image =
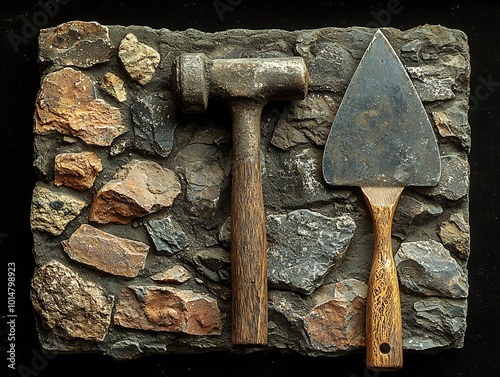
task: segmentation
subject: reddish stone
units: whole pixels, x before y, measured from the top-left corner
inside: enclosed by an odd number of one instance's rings
[[[47,74],[43,79],[36,103],[34,134],[47,134],[55,131],[67,136],[78,137],[88,144],[103,146],[109,146],[116,137],[126,132],[126,128],[122,124],[121,116],[119,109],[111,106],[101,99],[95,99],[93,82],[81,72],[70,68],[66,68]]]
[[[158,331],[186,333],[192,335],[221,335],[221,315],[216,300],[208,296],[190,291],[170,287],[148,286],[128,286],[123,289],[120,299],[116,307],[114,318],[114,324],[119,326],[136,329]]]
[[[314,308],[305,316],[305,327],[311,348],[316,350],[328,352],[345,351],[363,347],[365,344],[365,317],[366,285],[358,280],[353,279],[349,279],[333,284],[325,285],[316,291],[313,295]]]
[[[92,266],[102,271],[115,275],[129,277],[136,277],[145,266],[146,258],[150,247],[141,242],[118,237],[102,231],[87,224],[82,224],[71,236],[68,240],[62,242],[63,248],[70,258],[84,264]]]
[[[80,153],[66,153],[60,154],[55,157],[55,173],[54,184],[57,186],[63,185],[74,188],[78,190],[85,190],[92,187],[98,173],[102,171],[103,167],[100,158],[93,152],[82,152]]]
[[[94,198],[90,212],[90,221],[101,223],[107,223],[112,222],[120,224],[126,224],[136,217],[143,216],[171,206],[181,191],[181,186],[177,175],[173,172],[154,162],[134,160],[120,169],[111,181],[101,188]]]

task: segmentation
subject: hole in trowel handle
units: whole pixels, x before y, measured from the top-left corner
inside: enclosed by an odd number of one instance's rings
[[[387,343],[381,343],[379,347],[380,351],[384,354],[388,354],[391,350],[391,346]]]

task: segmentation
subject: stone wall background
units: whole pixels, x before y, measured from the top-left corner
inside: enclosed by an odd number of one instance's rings
[[[223,105],[214,104],[205,115],[185,115],[178,112],[170,87],[170,68],[175,57],[182,52],[204,52],[210,58],[303,56],[310,72],[310,92],[305,100],[288,103],[270,102],[264,110],[261,125],[264,193],[267,217],[270,299],[269,347],[315,355],[336,355],[361,349],[364,344],[364,302],[373,246],[370,216],[358,189],[327,187],[321,176],[322,150],[338,104],[375,30],[363,28],[303,30],[232,30],[212,34],[191,30],[176,32],[133,26],[104,26],[94,23],[73,22],[40,32],[39,57],[43,74],[35,110],[34,164],[40,178],[34,190],[31,219],[37,268],[33,280],[32,300],[37,316],[40,341],[45,350],[75,352],[101,352],[122,360],[148,354],[230,349],[240,353],[256,350],[233,348],[230,343],[230,304],[229,225],[231,129],[229,113]],[[466,35],[459,31],[427,25],[406,31],[382,29],[407,68],[435,128],[442,157],[442,181],[433,189],[405,189],[394,219],[393,240],[402,293],[404,347],[409,350],[429,351],[462,346],[466,324],[468,284],[466,267],[469,254],[468,208],[470,131],[467,119],[470,67]]]

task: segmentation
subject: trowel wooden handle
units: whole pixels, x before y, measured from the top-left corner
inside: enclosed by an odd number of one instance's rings
[[[232,199],[231,204],[231,231],[232,237],[231,244],[232,298],[232,340],[234,344],[244,344],[263,345],[267,344],[267,328],[268,318],[266,238],[263,198],[261,180],[260,145],[260,121],[262,105],[236,101],[232,103],[233,133]]]
[[[391,246],[391,235],[392,221],[396,206],[403,189],[402,187],[362,187],[362,191],[371,212],[374,228],[374,236],[375,246],[368,287],[366,309],[366,338],[367,366],[374,370],[390,370],[401,369],[403,360],[402,339],[402,325],[399,286],[396,269]]]

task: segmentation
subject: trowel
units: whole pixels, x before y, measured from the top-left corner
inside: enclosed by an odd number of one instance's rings
[[[328,184],[338,186],[359,186],[371,213],[374,230],[374,253],[368,285],[366,312],[366,338],[367,366],[374,370],[395,370],[401,368],[403,363],[401,314],[399,286],[391,243],[391,229],[392,219],[400,196],[405,186],[434,186],[440,181],[441,163],[435,135],[422,103],[402,63],[382,31],[377,30],[351,80],[346,91],[331,128],[326,144],[323,159],[323,175]]]

